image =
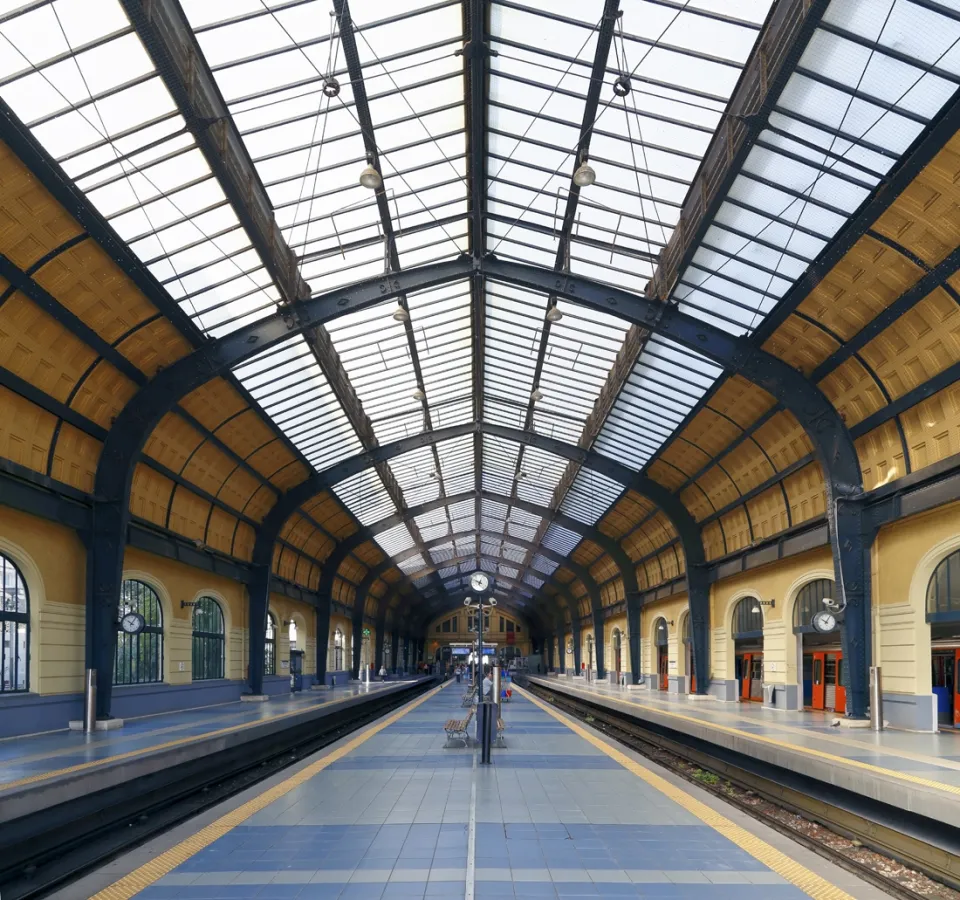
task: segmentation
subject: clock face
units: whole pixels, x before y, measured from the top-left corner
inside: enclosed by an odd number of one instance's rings
[[[133,612],[129,612],[122,617],[121,622],[121,627],[124,632],[128,634],[138,634],[143,628],[145,623],[143,618],[139,613]]]
[[[833,631],[836,626],[836,619],[834,615],[827,611],[819,611],[813,618],[812,624],[815,630],[821,633],[827,633]]]
[[[470,585],[473,591],[477,593],[482,593],[489,587],[489,578],[484,572],[476,572],[471,576]]]

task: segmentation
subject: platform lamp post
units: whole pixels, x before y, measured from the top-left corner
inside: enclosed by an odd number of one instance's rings
[[[594,638],[592,634],[588,634],[586,640],[588,652],[587,681],[592,681],[593,655],[593,650]]]
[[[478,725],[481,748],[481,764],[490,764],[491,749],[496,726],[496,703],[484,703],[483,692],[483,619],[485,613],[497,605],[496,599],[489,595],[485,601],[483,594],[493,590],[492,578],[484,572],[478,570],[470,577],[469,586],[475,597],[464,599],[464,606],[475,612],[477,625],[477,646],[476,657],[479,669],[476,677],[478,696]]]
[[[361,654],[364,666],[364,673],[362,681],[369,689],[370,680],[369,647],[371,636],[371,631],[369,627],[363,627],[362,638],[363,650]]]

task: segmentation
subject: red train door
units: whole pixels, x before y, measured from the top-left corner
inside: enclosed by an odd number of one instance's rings
[[[689,670],[691,674],[690,690],[692,694],[696,692],[696,679],[695,656],[694,649],[692,644],[688,644]]]
[[[668,653],[666,647],[658,647],[658,660],[659,690],[664,691],[668,690]]]
[[[953,719],[955,727],[960,727],[960,649],[955,650],[954,675]]]
[[[740,668],[741,680],[741,700],[750,701],[751,686],[752,654],[748,654],[741,655],[741,664]]]
[[[824,675],[825,653],[813,653],[812,688],[812,708],[821,710],[825,709],[825,690]]]
[[[845,687],[842,686],[843,678],[843,656],[842,652],[836,652],[836,677],[835,710],[839,713],[845,713],[846,706],[845,699]]]

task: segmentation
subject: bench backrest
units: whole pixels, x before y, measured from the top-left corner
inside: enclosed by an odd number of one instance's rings
[[[468,714],[465,721],[468,725],[471,720],[473,716],[475,711],[473,707],[471,707],[468,712]]]

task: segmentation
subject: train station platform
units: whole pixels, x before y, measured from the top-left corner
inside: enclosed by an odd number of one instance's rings
[[[726,703],[710,698],[693,702],[687,695],[619,686],[555,676],[530,678],[530,683],[628,715],[643,723],[671,731],[801,774],[919,816],[960,827],[960,733],[918,733],[890,730],[851,729],[834,726],[835,714],[771,709],[756,703]]]
[[[580,725],[519,689],[503,709],[507,746],[494,750],[492,766],[480,766],[476,747],[447,746],[444,722],[464,716],[460,689],[449,681],[365,728],[145,845],[53,896],[62,900],[81,896],[101,900],[243,900],[343,900],[619,897],[655,900],[799,900],[876,900],[886,895],[750,817]]]
[[[337,688],[277,696],[264,703],[235,702],[126,720],[123,728],[86,734],[66,730],[0,740],[0,827],[24,817],[51,807],[84,798],[97,792],[150,776],[158,777],[166,770],[231,749],[239,752],[250,743],[285,730],[302,727],[391,693],[402,693],[418,683],[418,679],[361,685],[357,683]]]

